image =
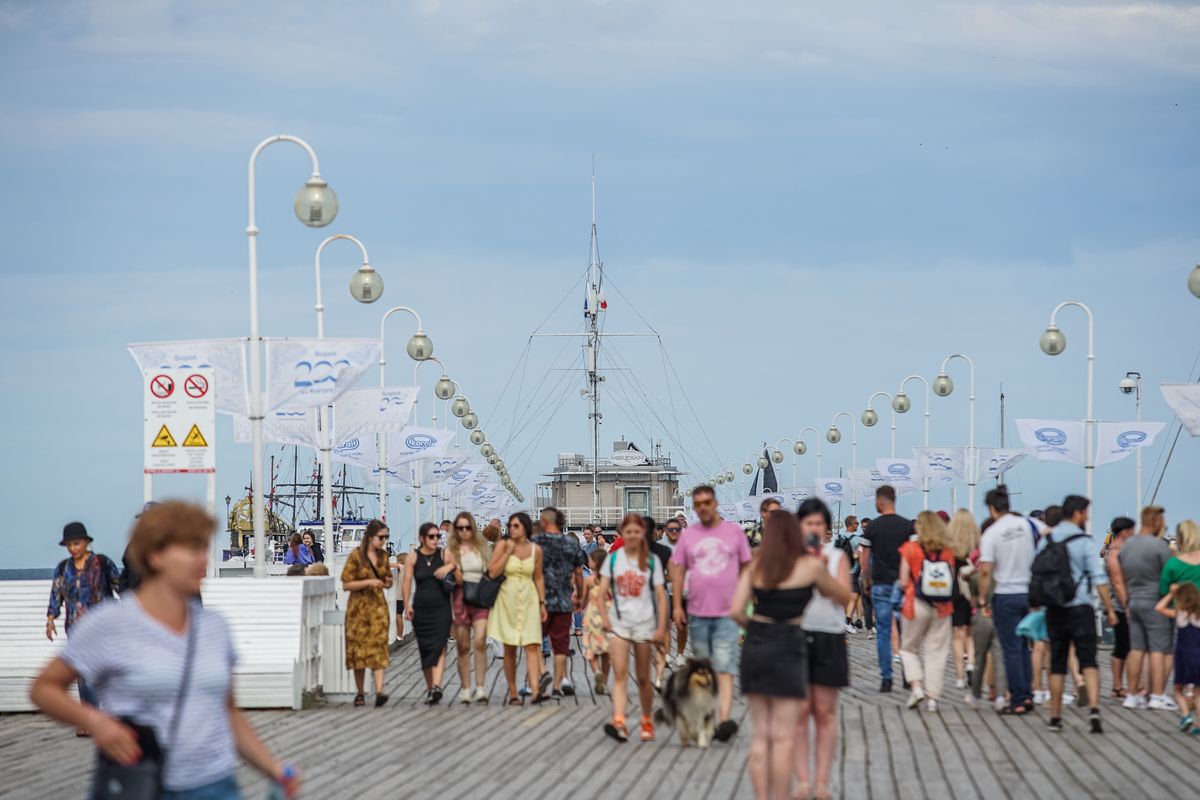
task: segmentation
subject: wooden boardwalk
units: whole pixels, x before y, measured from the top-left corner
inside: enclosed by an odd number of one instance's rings
[[[607,697],[594,698],[587,663],[574,656],[571,671],[580,696],[539,706],[503,707],[504,683],[498,661],[489,670],[490,705],[426,707],[415,647],[410,642],[395,652],[386,683],[393,699],[384,709],[357,709],[344,702],[302,711],[254,711],[249,716],[276,752],[300,763],[306,775],[305,797],[314,798],[530,798],[686,798],[690,800],[728,800],[753,797],[746,770],[749,719],[745,705],[738,701],[735,713],[744,730],[731,744],[714,744],[710,750],[682,749],[669,729],[660,731],[657,742],[616,744],[599,730],[611,713]],[[853,687],[843,694],[841,713],[842,738],[835,770],[834,795],[849,798],[1174,798],[1194,795],[1200,783],[1200,738],[1179,734],[1174,713],[1124,710],[1106,700],[1104,707],[1105,736],[1089,735],[1083,711],[1073,708],[1065,710],[1066,732],[1048,733],[1043,711],[1021,719],[1000,717],[985,703],[981,710],[965,706],[950,676],[938,714],[904,710],[905,692],[878,695],[873,642],[860,635],[851,637]],[[0,798],[84,798],[93,756],[90,742],[35,714],[0,715]],[[240,780],[247,800],[266,796],[265,782],[243,768]],[[452,700],[460,687],[451,655],[446,698]]]

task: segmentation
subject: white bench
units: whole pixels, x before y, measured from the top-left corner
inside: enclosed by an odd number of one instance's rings
[[[45,637],[46,615],[51,583],[50,579],[24,581],[0,581],[0,712],[28,711],[35,710],[28,698],[29,686],[45,664],[51,660],[65,644],[64,619],[61,614],[57,621],[58,635],[53,643]]]

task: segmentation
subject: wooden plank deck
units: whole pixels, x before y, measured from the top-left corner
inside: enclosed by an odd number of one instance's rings
[[[571,674],[580,694],[541,706],[503,707],[505,685],[498,660],[489,670],[490,705],[467,707],[450,703],[461,686],[450,654],[443,705],[427,708],[415,647],[409,642],[395,652],[386,682],[393,699],[384,709],[356,709],[344,702],[301,711],[254,711],[249,714],[272,748],[303,765],[309,798],[472,798],[483,794],[496,798],[570,797],[577,800],[617,798],[686,798],[690,800],[736,800],[753,797],[746,768],[750,716],[740,700],[734,710],[744,730],[731,744],[714,744],[709,751],[683,750],[668,729],[653,744],[610,742],[599,729],[610,713],[608,698],[593,696],[591,674],[582,658],[571,658]],[[904,710],[905,692],[878,695],[873,642],[861,635],[851,637],[852,688],[843,693],[840,722],[842,737],[834,773],[835,795],[850,798],[1061,798],[1176,797],[1190,795],[1200,783],[1200,738],[1178,733],[1173,713],[1126,710],[1104,703],[1105,736],[1088,735],[1084,710],[1065,710],[1066,732],[1054,735],[1045,729],[1043,711],[1022,719],[998,717],[986,702],[978,709],[965,706],[950,674],[938,714]],[[90,743],[36,714],[0,715],[0,798],[85,797],[92,754]],[[240,780],[247,799],[266,795],[263,780],[243,768]],[[1107,653],[1103,653],[1104,693],[1108,694]]]

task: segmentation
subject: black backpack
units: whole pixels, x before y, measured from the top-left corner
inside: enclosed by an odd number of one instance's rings
[[[1074,599],[1078,583],[1073,579],[1068,544],[1078,538],[1089,538],[1083,532],[1068,537],[1060,543],[1048,538],[1046,545],[1035,557],[1032,563],[1031,576],[1028,598],[1029,606],[1035,608],[1063,607]]]

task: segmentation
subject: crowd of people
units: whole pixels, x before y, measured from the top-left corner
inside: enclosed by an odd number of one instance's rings
[[[430,705],[442,702],[447,651],[457,648],[458,704],[486,704],[490,642],[502,653],[507,705],[537,704],[576,693],[567,663],[574,643],[593,669],[595,694],[611,696],[611,713],[602,730],[615,740],[655,740],[655,695],[674,671],[699,663],[714,676],[712,739],[726,742],[739,733],[732,706],[738,690],[747,700],[751,719],[749,773],[758,797],[828,797],[838,733],[838,693],[849,684],[848,636],[873,636],[882,694],[903,682],[909,708],[935,713],[948,700],[947,674],[968,707],[990,701],[1001,715],[1025,716],[1043,705],[1049,731],[1064,730],[1064,704],[1086,707],[1089,731],[1102,734],[1098,611],[1113,632],[1111,701],[1130,709],[1178,712],[1178,729],[1197,736],[1195,688],[1200,681],[1200,527],[1186,519],[1170,533],[1162,507],[1145,506],[1138,520],[1114,518],[1102,547],[1087,533],[1091,503],[1080,495],[1024,516],[1013,510],[1003,485],[988,492],[982,525],[968,512],[920,512],[912,521],[896,513],[896,492],[886,484],[876,490],[874,518],[847,517],[837,535],[830,508],[810,498],[793,514],[768,497],[753,535],[720,516],[714,489],[694,488],[692,525],[681,515],[661,523],[630,513],[611,534],[593,525],[568,533],[560,510],[543,508],[536,522],[523,511],[480,527],[471,513],[420,526],[416,546],[393,564],[387,524],[374,519],[343,563],[339,579],[345,592],[345,665],[355,678],[354,706],[366,706],[366,672],[372,671],[375,708],[389,702],[385,687],[394,567],[402,567],[396,611],[399,632],[411,624]],[[61,542],[69,554],[54,572],[45,633],[53,639],[63,611],[68,644],[36,681],[30,696],[44,712],[95,738],[102,772],[157,762],[161,783],[171,799],[238,797],[232,771],[238,754],[292,794],[300,784],[297,770],[272,756],[232,700],[230,676],[237,659],[224,620],[197,601],[215,524],[203,511],[181,502],[150,506],[138,517],[122,567],[90,549],[91,539],[81,522],[65,526]],[[291,571],[328,575],[320,545],[307,533],[293,536],[285,556]],[[628,721],[631,675],[635,684],[636,727]],[[518,659],[524,656],[528,681],[518,684]],[[105,602],[125,590],[124,603]]]

